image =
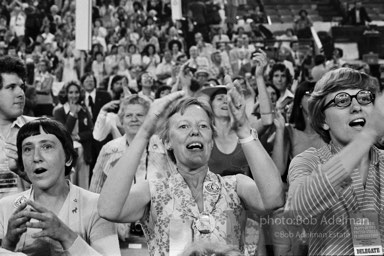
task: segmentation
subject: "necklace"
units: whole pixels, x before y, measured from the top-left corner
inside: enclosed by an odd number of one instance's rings
[[[222,185],[218,176],[208,171],[206,178],[204,180],[202,190],[203,188],[203,197],[205,201],[203,204],[203,211],[201,212],[193,210],[187,200],[182,200],[178,197],[174,197],[175,202],[176,202],[180,205],[180,209],[186,214],[194,219],[192,225],[199,233],[204,234],[208,234],[213,232],[216,226],[216,222],[213,213],[216,209],[216,206],[220,199],[221,195]],[[194,198],[191,190],[187,184],[185,188],[191,191],[192,198]],[[184,191],[179,191],[175,194],[180,194],[184,193]],[[178,172],[183,182],[185,181]],[[175,187],[183,187],[178,185]],[[174,191],[172,195],[175,195]]]

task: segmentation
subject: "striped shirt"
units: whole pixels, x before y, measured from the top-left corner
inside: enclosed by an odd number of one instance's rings
[[[358,211],[366,211],[378,213],[379,219],[379,230],[381,237],[381,244],[384,246],[384,156],[377,148],[372,147],[370,151],[370,160],[368,173],[365,189],[358,169],[355,169],[350,176],[346,178],[341,178],[345,172],[340,164],[336,165],[325,173],[321,171],[321,167],[341,150],[330,144],[318,149],[310,148],[293,159],[289,168],[289,180],[290,186],[285,211],[286,217],[293,217],[297,224],[304,225],[308,233],[309,247],[309,255],[354,255],[350,221],[351,213]]]

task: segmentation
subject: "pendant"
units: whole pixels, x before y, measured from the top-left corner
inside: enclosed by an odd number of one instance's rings
[[[211,214],[202,212],[199,217],[195,222],[195,226],[199,232],[203,234],[207,234],[213,232],[213,231],[215,227],[215,220],[213,216]]]

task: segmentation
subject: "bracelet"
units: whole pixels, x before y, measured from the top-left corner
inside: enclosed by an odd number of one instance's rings
[[[245,138],[241,139],[238,140],[240,144],[245,144],[250,142],[254,140],[257,140],[258,138],[257,132],[253,129],[251,129],[251,135]]]
[[[269,112],[265,113],[259,113],[262,115],[266,115],[273,114],[273,112]]]

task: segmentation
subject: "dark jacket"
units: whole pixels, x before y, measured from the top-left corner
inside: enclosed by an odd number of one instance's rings
[[[75,126],[76,121],[78,120],[78,130],[79,130],[78,134],[80,138],[80,143],[82,144],[84,151],[84,159],[87,164],[90,164],[92,161],[92,140],[93,122],[91,116],[89,112],[84,105],[78,113],[78,117],[76,118],[68,113],[65,113],[64,106],[54,110],[53,114],[53,118],[58,121],[62,123],[66,128],[69,133],[73,133],[72,132]]]

